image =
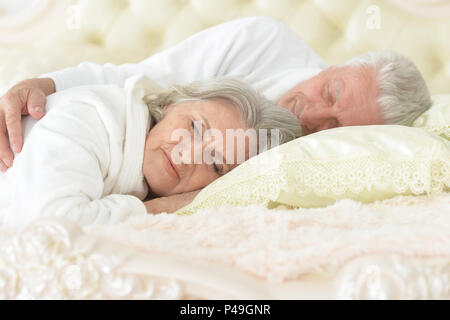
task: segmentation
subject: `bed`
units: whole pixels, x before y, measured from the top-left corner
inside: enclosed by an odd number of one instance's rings
[[[40,219],[20,231],[4,228],[0,229],[0,299],[368,299],[450,299],[450,179],[436,192],[398,195],[387,199],[365,202],[343,198],[325,207],[297,208],[281,205],[271,209],[257,204],[195,209],[195,214],[183,215],[164,214],[133,218],[117,225],[82,227],[63,219]],[[279,19],[294,28],[330,65],[371,49],[391,48],[409,56],[417,63],[434,96],[450,93],[450,41],[446,31],[450,29],[450,3],[446,1],[320,1],[316,0],[284,1],[144,1],[100,0],[96,1],[43,0],[31,2],[23,8],[11,8],[0,2],[4,9],[0,21],[0,88],[2,93],[17,81],[85,61],[122,63],[139,61],[209,26],[243,16],[266,15]],[[450,134],[448,124],[434,133],[445,137]],[[444,179],[449,179],[448,166],[443,174]]]

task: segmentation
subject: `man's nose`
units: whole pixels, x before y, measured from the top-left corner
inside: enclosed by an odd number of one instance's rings
[[[299,118],[302,125],[303,126],[309,129],[309,131],[315,132],[321,130],[328,129],[338,126],[335,120],[334,122],[334,110],[329,106],[324,103],[319,102],[317,103],[308,103],[304,108],[302,113]]]
[[[339,126],[339,125],[338,121],[334,118],[329,118],[320,125],[317,129],[317,131],[320,131],[335,128]]]

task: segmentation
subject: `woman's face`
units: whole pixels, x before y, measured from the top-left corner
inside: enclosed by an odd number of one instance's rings
[[[236,107],[226,100],[218,99],[216,100],[194,101],[165,107],[165,116],[149,132],[146,139],[144,154],[143,171],[145,178],[153,194],[160,196],[167,196],[192,191],[199,190],[237,166],[236,150],[227,153],[226,129],[239,129],[246,130],[245,123]],[[223,140],[212,137],[201,139],[208,129],[214,129],[216,134],[221,134]],[[216,160],[211,163],[211,157],[206,162],[202,155],[211,155]],[[249,157],[247,144],[244,148],[245,160]],[[239,147],[234,143],[233,149]],[[217,161],[220,157],[224,161]]]

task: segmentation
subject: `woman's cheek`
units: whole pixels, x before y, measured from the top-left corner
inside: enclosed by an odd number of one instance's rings
[[[218,178],[217,174],[210,168],[210,165],[202,164],[204,165],[198,165],[198,168],[194,168],[196,169],[194,173],[190,178],[190,182],[189,180],[188,185],[189,190],[187,191],[192,191],[204,188]]]

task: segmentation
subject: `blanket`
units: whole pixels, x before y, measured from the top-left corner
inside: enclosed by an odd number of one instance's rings
[[[81,226],[67,219],[38,219],[22,230],[4,226],[0,227],[0,299],[198,299],[227,299],[297,299],[302,298],[337,299],[395,299],[449,299],[448,283],[450,268],[450,193],[430,196],[402,196],[370,204],[363,204],[350,200],[342,200],[326,208],[289,210],[281,207],[271,210],[258,206],[205,209],[193,215],[187,216],[164,214],[135,217],[114,225]]]
[[[396,254],[411,257],[426,258],[450,258],[450,192],[426,196],[400,196],[390,199],[369,204],[364,204],[351,200],[342,200],[325,208],[303,209],[291,209],[280,207],[271,210],[261,206],[233,207],[224,207],[220,209],[205,209],[189,216],[180,216],[172,214],[164,214],[133,217],[122,223],[110,226],[86,226],[83,231],[93,234],[113,243],[119,243],[142,252],[168,254],[180,256],[195,260],[203,260],[231,266],[259,278],[276,283],[292,280],[297,280],[310,275],[325,277],[331,276],[348,261],[354,258],[371,254]]]

